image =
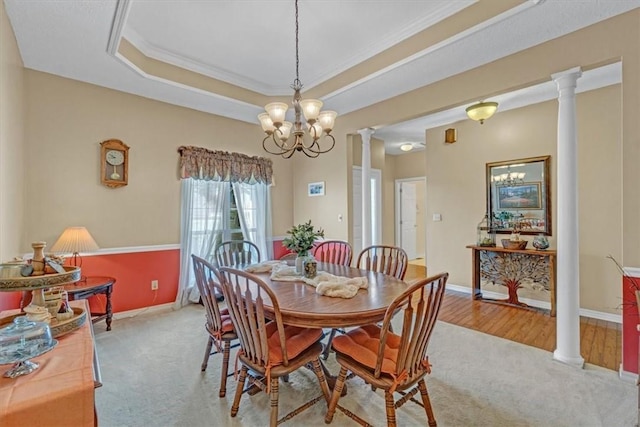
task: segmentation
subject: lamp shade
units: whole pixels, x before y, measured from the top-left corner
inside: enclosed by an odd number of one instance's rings
[[[478,121],[482,124],[487,119],[491,117],[496,111],[498,106],[498,102],[482,102],[475,104],[468,107],[465,110],[469,118],[473,120]]]
[[[50,249],[52,252],[76,254],[82,252],[92,252],[97,251],[99,247],[91,235],[85,227],[68,227],[63,232],[58,239]]]

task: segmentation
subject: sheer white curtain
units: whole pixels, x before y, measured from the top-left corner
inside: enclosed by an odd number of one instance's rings
[[[245,183],[233,183],[233,188],[241,227],[244,238],[256,244],[259,248],[262,260],[269,260],[273,258],[273,253],[271,240],[271,211],[270,190],[269,185],[262,183],[247,184]]]
[[[181,196],[181,225],[180,274],[177,297],[173,308],[179,308],[191,302],[198,302],[200,296],[196,286],[192,268],[191,253],[206,259],[209,259],[213,251],[217,236],[223,227],[225,199],[229,193],[230,182],[188,179],[182,179]]]

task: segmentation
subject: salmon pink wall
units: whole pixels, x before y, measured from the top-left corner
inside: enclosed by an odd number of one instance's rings
[[[638,306],[636,301],[635,292],[637,288],[637,283],[640,282],[640,277],[633,278],[625,277],[623,280],[623,338],[622,371],[638,374],[639,333],[637,327],[640,323],[640,319],[638,313]]]
[[[86,276],[110,276],[116,279],[111,298],[114,313],[174,302],[176,298],[179,276],[180,249],[87,256],[82,259],[82,273]],[[151,291],[151,280],[158,280],[158,291]]]
[[[87,276],[110,276],[116,278],[111,299],[114,313],[174,302],[177,294],[180,266],[180,249],[170,249],[157,251],[135,252],[86,256],[82,258],[82,275]],[[21,292],[6,292],[0,294],[0,310],[19,308]],[[273,241],[273,251],[275,260],[289,252],[282,246],[282,239]],[[90,304],[93,310],[104,305],[102,298],[91,298]],[[151,291],[151,280],[158,280],[158,291]]]

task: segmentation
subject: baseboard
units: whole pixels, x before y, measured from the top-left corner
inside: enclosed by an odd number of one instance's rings
[[[174,302],[161,304],[120,312],[114,313],[113,316],[114,319],[121,319],[135,317],[143,313],[144,312],[148,314],[169,311],[173,310]]]
[[[614,314],[595,311],[581,308],[579,311],[580,316],[622,324],[622,316]],[[550,310],[550,302],[542,301],[526,298],[520,298],[520,301],[532,307]],[[464,286],[447,283],[447,289],[471,295],[471,288]],[[504,294],[482,290],[482,295],[488,298],[504,299],[506,295]]]
[[[619,378],[623,381],[625,382],[637,384],[638,383],[639,375],[631,372],[625,371],[624,371],[621,363],[619,370]]]

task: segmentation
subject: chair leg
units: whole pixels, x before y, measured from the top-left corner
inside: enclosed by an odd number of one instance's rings
[[[323,351],[322,356],[324,360],[327,360],[331,349],[331,345],[337,331],[335,328],[331,330],[327,343]]]
[[[317,377],[321,387],[324,396],[327,403],[327,405],[330,401],[331,396],[327,381],[321,366],[320,360],[318,359],[312,361],[313,370]]]
[[[230,349],[231,345],[230,341],[224,341],[223,357],[221,373],[221,380],[219,393],[219,397],[225,397],[226,393],[226,387],[228,372],[228,368],[230,356]]]
[[[234,417],[236,416],[239,408],[240,399],[241,399],[246,380],[248,371],[248,369],[246,366],[242,366],[237,384],[236,392],[233,403],[231,409],[231,416]]]
[[[428,423],[430,427],[436,427],[437,425],[428,393],[428,391],[424,379],[421,379],[418,383],[418,385],[421,395],[426,414],[428,419]]]
[[[208,362],[213,344],[213,338],[209,337],[205,352],[203,361],[201,366],[201,370],[202,372],[206,371],[208,364]]]
[[[271,379],[270,404],[271,408],[270,417],[270,427],[276,427],[278,424],[278,403],[279,389],[278,391],[279,385],[279,378],[275,378]]]
[[[396,427],[395,407],[395,403],[394,398],[392,393],[385,391],[385,403],[387,418],[387,427]]]
[[[325,418],[325,423],[330,424],[332,421],[333,417],[346,379],[347,369],[342,366],[336,381],[331,399]]]

